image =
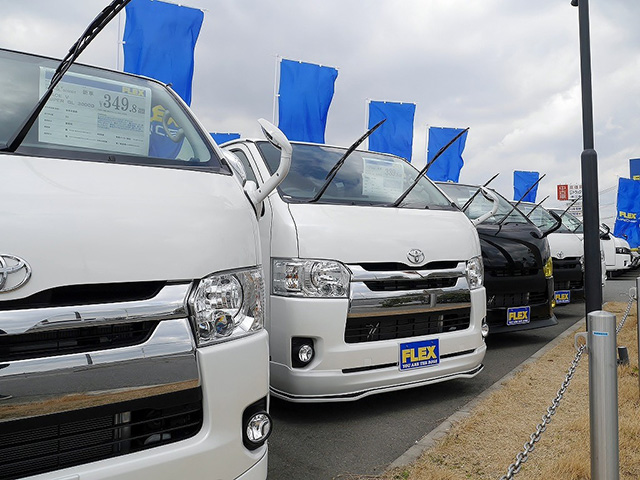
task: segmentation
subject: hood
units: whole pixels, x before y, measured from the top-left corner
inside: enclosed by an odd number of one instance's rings
[[[546,238],[535,238],[541,235],[540,229],[531,224],[522,224],[506,223],[500,229],[497,225],[481,224],[477,226],[480,239],[485,270],[498,269],[506,269],[519,271],[532,268],[537,269],[542,268],[545,262],[550,256],[549,244]]]
[[[299,258],[310,258],[333,259],[348,263],[377,262],[395,262],[409,265],[408,252],[413,249],[421,250],[425,257],[421,265],[435,261],[462,261],[481,254],[476,229],[462,212],[445,210],[429,210],[385,207],[315,204],[288,204],[296,226],[298,237]]]
[[[581,257],[584,253],[583,242],[576,234],[570,233],[552,233],[547,236],[551,252],[551,256],[557,259],[562,259],[570,257]]]
[[[25,297],[35,292],[64,285],[122,282],[189,280],[202,277],[210,273],[260,263],[256,240],[257,224],[251,207],[235,178],[228,175],[174,169],[0,155],[0,174],[4,185],[0,195],[0,217],[1,221],[0,254],[19,256],[31,265],[32,275],[28,283],[15,291],[0,293],[0,301]]]

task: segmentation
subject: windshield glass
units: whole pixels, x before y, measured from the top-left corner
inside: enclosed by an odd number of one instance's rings
[[[564,210],[558,210],[554,209],[554,212],[558,214],[558,215],[562,215],[562,221],[564,226],[570,231],[576,233],[583,233],[583,225],[581,220],[580,220],[572,214],[568,212],[563,214]]]
[[[86,66],[73,65],[57,87],[17,152],[30,155],[98,161],[193,168],[220,168],[220,162],[188,112],[184,110],[169,91],[161,84],[133,76]],[[0,107],[3,114],[0,124],[0,142],[6,144],[19,128],[48,86],[59,61],[0,49],[0,68],[2,72],[0,94]]]
[[[401,157],[357,150],[350,154],[318,202],[323,203],[359,205],[387,205],[393,203],[414,181],[418,171]],[[312,199],[323,185],[330,170],[348,149],[323,145],[294,143],[290,172],[278,189],[283,200],[287,202],[306,202]],[[455,209],[447,198],[424,176],[399,207]],[[272,175],[277,168],[280,160],[280,151],[275,147],[266,141],[256,143]]]
[[[528,219],[519,211],[513,208],[509,201],[493,190],[492,191],[498,198],[499,205],[495,215],[491,216],[483,222],[488,224],[507,223],[529,223]],[[481,187],[477,186],[464,185],[453,183],[437,183],[440,188],[449,196],[458,207],[462,208],[465,204],[476,192]],[[493,206],[493,202],[484,197],[481,193],[477,194],[472,202],[465,211],[466,216],[473,220],[492,210]],[[504,218],[508,215],[508,218]]]
[[[545,209],[541,206],[536,206],[536,204],[526,203],[521,203],[516,207],[519,209],[538,227],[544,232],[556,226],[556,221],[552,215]],[[563,224],[554,233],[570,233],[570,230]]]

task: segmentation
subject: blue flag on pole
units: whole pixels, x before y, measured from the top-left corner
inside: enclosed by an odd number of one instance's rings
[[[132,0],[126,7],[126,21],[123,39],[124,43],[124,71],[150,77],[172,85],[173,90],[177,92],[189,106],[191,102],[192,82],[194,68],[194,50],[204,17],[202,10],[184,7],[160,1],[142,0]]]
[[[228,133],[210,132],[210,134],[213,138],[216,143],[216,144],[220,145],[228,141],[241,138],[239,133]]]
[[[535,202],[538,186],[537,184],[531,191],[524,196],[528,189],[538,181],[539,177],[539,172],[527,171],[514,171],[513,177],[514,183],[514,201]]]
[[[373,151],[394,154],[411,161],[412,156],[413,134],[413,127],[416,105],[412,103],[400,103],[377,101],[371,101],[369,104],[369,111],[368,128],[372,127],[385,118],[387,120],[374,132],[369,136],[369,149]]]
[[[438,157],[428,170],[427,176],[434,181],[449,181],[458,182],[460,173],[464,163],[462,156],[466,143],[468,131],[467,131]],[[428,150],[427,163],[431,161],[440,150],[443,147],[449,143],[454,137],[460,133],[463,129],[440,127],[429,127]]]
[[[626,238],[631,248],[635,248],[640,246],[640,226],[639,222],[640,214],[640,181],[623,178],[619,178],[617,202],[617,213],[614,230],[613,234],[617,237]]]
[[[318,143],[324,143],[326,125],[329,107],[333,98],[335,81],[338,75],[337,69],[313,64],[282,59],[280,66],[280,76],[278,102],[279,112],[279,127],[290,140]]]

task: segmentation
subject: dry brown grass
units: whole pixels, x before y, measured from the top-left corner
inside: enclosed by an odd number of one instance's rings
[[[412,465],[390,471],[378,477],[361,477],[385,480],[441,480],[500,479],[536,429],[558,391],[575,356],[574,337],[570,335],[536,361],[527,365],[518,373],[476,406],[470,416],[454,425],[446,436],[429,449]],[[588,356],[584,353],[574,376],[552,420],[518,475],[517,480],[548,479],[579,480],[590,479],[590,457],[588,383]],[[635,303],[628,318],[618,337],[618,344],[629,348],[630,366],[619,368],[618,386],[619,401],[620,480],[636,480],[640,478],[640,415],[636,330],[637,326]],[[627,303],[608,303],[604,308],[614,313],[620,322]]]

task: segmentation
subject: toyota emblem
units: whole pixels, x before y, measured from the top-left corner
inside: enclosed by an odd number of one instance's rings
[[[417,249],[413,249],[408,252],[407,257],[410,262],[414,264],[419,264],[423,262],[425,257],[423,252],[421,250]]]
[[[9,292],[18,289],[28,282],[31,276],[31,266],[23,259],[14,255],[0,254],[0,293]]]

